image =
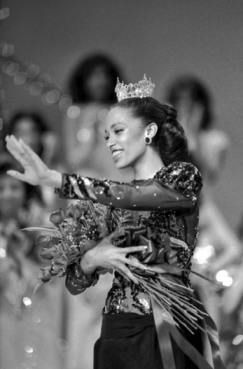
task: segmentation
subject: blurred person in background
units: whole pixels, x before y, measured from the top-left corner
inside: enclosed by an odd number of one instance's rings
[[[119,68],[112,59],[104,54],[97,53],[89,56],[79,63],[70,77],[69,90],[74,105],[69,108],[63,125],[64,143],[66,149],[65,154],[68,170],[78,172],[82,169],[82,173],[88,176],[97,176],[103,178],[107,177],[118,180],[129,176],[128,171],[122,171],[122,174],[117,170],[108,153],[103,137],[105,119],[110,107],[116,102],[116,96],[114,90],[118,79],[123,80],[122,75]]]
[[[63,123],[63,132],[66,164],[68,172],[82,173],[82,175],[101,178],[110,178],[116,180],[129,181],[131,174],[128,169],[119,171],[116,167],[108,150],[104,139],[105,119],[110,107],[117,101],[115,90],[117,79],[123,80],[120,69],[110,57],[101,53],[94,53],[78,63],[70,77],[69,86],[69,92],[72,98],[73,104],[68,110]],[[68,295],[69,312],[68,317],[68,330],[67,335],[69,344],[68,356],[67,360],[69,369],[93,369],[93,346],[99,336],[101,327],[101,313],[107,293],[112,283],[112,277],[109,273],[101,276],[99,284],[75,297]]]
[[[204,181],[200,209],[200,214],[198,247],[194,256],[194,261],[201,270],[201,273],[212,278],[217,278],[217,274],[221,270],[229,267],[237,259],[241,252],[241,244],[235,232],[231,228],[215,203],[212,193],[212,188],[215,183],[220,180],[220,176],[226,156],[228,150],[229,142],[228,136],[222,131],[214,128],[214,122],[213,103],[210,91],[200,79],[194,76],[185,75],[177,78],[168,86],[165,95],[166,100],[174,106],[178,112],[178,120],[182,125],[188,138],[189,154],[189,161],[196,165],[200,169]],[[209,311],[220,327],[219,316],[219,306],[221,302],[221,298],[215,294],[209,294],[208,289],[213,287],[199,278],[192,280],[194,287],[198,290],[200,297],[205,303]],[[226,274],[227,281],[219,281],[223,283],[229,283],[228,274]]]
[[[238,233],[242,248],[242,253],[238,260],[229,267],[229,272],[233,279],[233,283],[231,287],[226,290],[222,298],[222,319],[224,322],[221,332],[221,341],[225,348],[224,360],[228,369],[243,369],[243,282],[242,284],[243,278],[243,215],[242,213],[238,228]]]
[[[217,181],[228,150],[229,142],[228,136],[222,131],[214,128],[214,120],[213,103],[210,91],[206,85],[198,78],[194,76],[189,76],[185,75],[177,78],[168,86],[165,95],[166,100],[176,107],[180,121],[185,131],[188,140],[190,160],[197,164],[204,176],[204,180],[211,184]]]
[[[0,158],[0,281],[0,369],[30,367],[50,369],[60,369],[62,361],[62,351],[60,347],[61,325],[61,312],[60,287],[52,283],[46,288],[40,288],[33,294],[34,289],[38,283],[38,269],[44,266],[38,255],[35,234],[22,231],[23,228],[39,225],[43,225],[46,213],[39,187],[32,186],[10,177],[6,174],[6,170],[18,170],[19,166],[6,154]]]
[[[15,113],[6,124],[6,135],[14,135],[19,138],[22,138],[24,142],[30,146],[42,159],[46,164],[52,167],[56,165],[55,161],[55,157],[57,149],[57,139],[56,135],[53,131],[49,129],[42,115],[37,112],[31,111],[27,111],[23,110]],[[50,211],[57,206],[55,204],[56,199],[48,188],[42,187],[41,189],[43,200],[48,207]]]

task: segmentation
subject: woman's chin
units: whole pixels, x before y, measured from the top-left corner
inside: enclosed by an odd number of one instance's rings
[[[116,168],[121,169],[128,168],[126,167],[130,166],[124,163],[121,162],[123,161],[119,161],[119,160],[115,162],[115,164]]]

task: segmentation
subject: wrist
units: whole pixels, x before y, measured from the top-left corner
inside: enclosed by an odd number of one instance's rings
[[[43,185],[50,187],[57,188],[61,188],[62,182],[62,174],[54,170],[48,169],[45,177],[42,182]]]
[[[82,259],[80,264],[83,271],[85,275],[90,275],[94,273],[96,269],[96,265],[94,263],[92,255],[92,250],[90,250],[86,252]]]

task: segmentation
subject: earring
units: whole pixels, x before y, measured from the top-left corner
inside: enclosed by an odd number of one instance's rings
[[[149,145],[152,143],[152,139],[148,136],[146,136],[145,138],[145,142],[148,146]]]

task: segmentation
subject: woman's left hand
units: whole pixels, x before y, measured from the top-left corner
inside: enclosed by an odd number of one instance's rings
[[[108,236],[103,238],[97,245],[85,253],[85,254],[81,261],[81,268],[85,274],[91,274],[98,268],[111,269],[116,271],[122,275],[127,279],[131,280],[135,283],[139,283],[137,279],[128,267],[130,265],[134,267],[139,268],[144,270],[148,268],[142,264],[135,258],[126,257],[128,254],[142,251],[148,246],[131,246],[123,248],[112,245],[112,240],[116,235],[117,231]]]

